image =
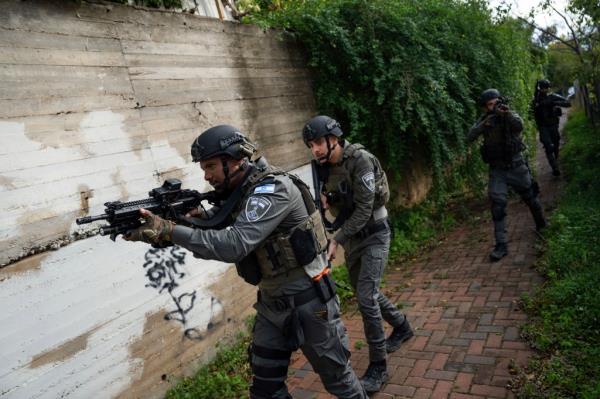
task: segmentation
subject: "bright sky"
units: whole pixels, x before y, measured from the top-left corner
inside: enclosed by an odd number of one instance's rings
[[[527,18],[531,9],[538,6],[543,0],[490,0],[489,2],[492,8],[495,8],[497,5],[506,3],[512,5],[512,14]],[[535,23],[541,27],[546,27],[552,24],[556,24],[558,29],[559,34],[567,34],[567,28],[562,18],[551,10],[542,14],[541,12],[536,13]],[[562,13],[564,10],[569,0],[552,0],[554,7]]]

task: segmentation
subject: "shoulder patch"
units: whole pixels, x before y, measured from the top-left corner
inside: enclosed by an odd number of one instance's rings
[[[253,194],[259,194],[274,193],[275,191],[275,184],[265,184],[255,187]]]
[[[252,196],[247,200],[245,210],[246,218],[251,222],[255,222],[261,219],[267,212],[271,208],[272,204],[268,198],[255,196]]]
[[[368,172],[361,176],[362,181],[369,191],[374,192],[375,188],[375,180],[374,173],[372,172]]]

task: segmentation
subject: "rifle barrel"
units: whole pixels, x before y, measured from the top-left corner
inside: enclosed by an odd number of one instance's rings
[[[108,214],[103,214],[99,215],[93,216],[88,216],[76,219],[76,222],[78,225],[90,223],[94,221],[100,220],[104,220],[108,218]]]

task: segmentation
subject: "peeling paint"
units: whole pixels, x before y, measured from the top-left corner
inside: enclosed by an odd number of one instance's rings
[[[120,197],[118,197],[122,200],[128,200],[129,198],[129,194],[127,189],[127,185],[123,178],[121,174],[121,167],[119,166],[115,172],[110,175],[112,180],[114,184],[114,186],[118,187],[120,191]]]
[[[89,210],[90,206],[89,205],[89,199],[93,197],[93,191],[85,184],[80,184],[78,188],[78,191],[80,195],[81,203],[80,210],[81,208],[81,216],[83,216],[87,214]]]
[[[0,269],[0,282],[4,281],[12,277],[21,275],[30,272],[38,271],[41,269],[41,265],[44,259],[48,257],[49,253],[47,252],[45,253],[37,254],[23,259],[16,263],[10,266],[6,267]]]
[[[184,176],[184,171],[180,168],[174,167],[163,171],[157,172],[158,177],[161,181],[164,180],[174,178],[181,180],[183,180]]]
[[[128,389],[119,394],[118,398],[147,397],[151,391],[151,397],[163,398],[167,389],[180,378],[194,374],[198,367],[212,358],[216,352],[217,344],[229,341],[241,329],[245,328],[245,318],[254,311],[250,305],[255,301],[255,288],[248,284],[243,283],[237,274],[234,267],[230,267],[206,288],[211,295],[210,300],[211,317],[194,340],[183,338],[182,324],[164,319],[168,312],[166,309],[146,315],[143,332],[139,339],[132,343],[129,348],[130,356],[139,360],[138,367],[131,370],[135,377]],[[217,302],[222,305],[217,312],[212,312],[212,302]],[[207,312],[209,308],[202,311]]]
[[[2,186],[4,188],[10,189],[14,189],[15,187],[14,182],[13,184],[14,180],[15,179],[0,175],[0,186]],[[0,190],[0,191],[4,191],[2,190]]]
[[[57,362],[63,362],[74,356],[87,348],[89,337],[99,328],[93,328],[87,332],[76,337],[53,349],[34,356],[29,365],[30,368],[36,368],[41,367],[47,364],[51,364]]]

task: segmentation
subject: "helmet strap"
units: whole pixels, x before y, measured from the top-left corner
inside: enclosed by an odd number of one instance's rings
[[[327,135],[325,138],[327,145],[327,154],[322,157],[319,158],[319,161],[329,161],[331,156],[332,151],[338,146],[337,139],[335,144],[331,145],[329,138],[330,137],[333,135]]]
[[[224,175],[224,180],[223,184],[226,190],[228,190],[231,179],[248,169],[249,163],[246,158],[240,165],[238,169],[231,173],[228,164],[228,157],[221,157],[222,167]]]
[[[223,156],[221,158],[222,168],[224,176],[224,180],[223,185],[225,190],[228,190],[230,181],[229,166],[228,168],[227,158]]]

